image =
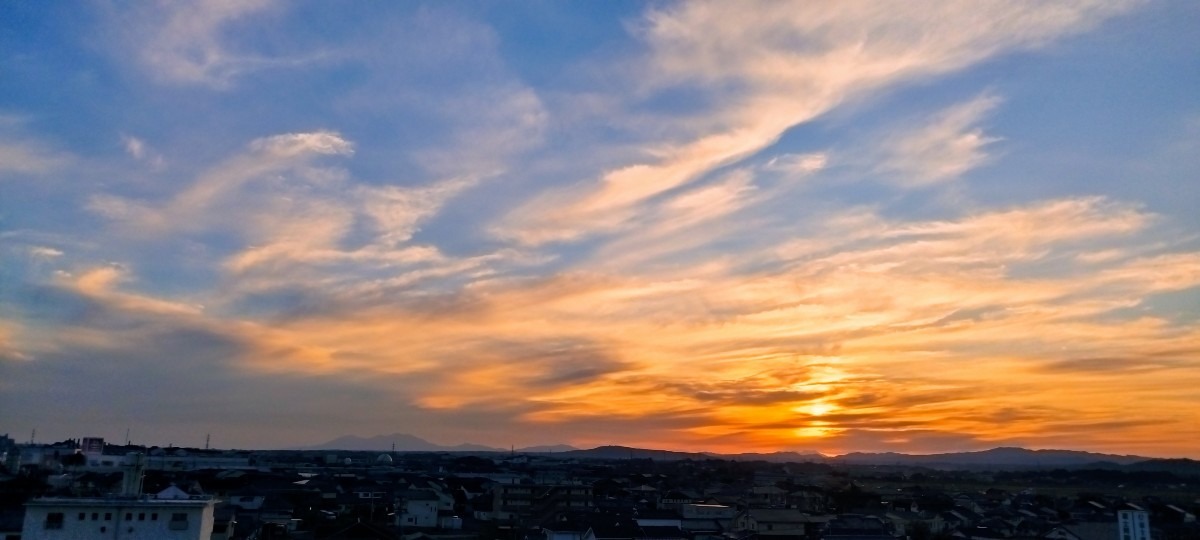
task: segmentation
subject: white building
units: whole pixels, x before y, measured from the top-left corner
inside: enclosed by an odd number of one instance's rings
[[[1135,510],[1120,510],[1118,513],[1118,528],[1120,536],[1120,540],[1151,540],[1149,525],[1148,512]]]
[[[26,503],[26,512],[21,539],[26,540],[71,540],[119,538],[123,540],[210,540],[213,530],[215,501],[208,499],[186,500],[163,500],[123,497],[105,498],[50,498],[36,499]]]
[[[402,527],[433,528],[438,526],[438,496],[430,490],[411,490],[399,494],[399,509],[395,517],[395,525]]]

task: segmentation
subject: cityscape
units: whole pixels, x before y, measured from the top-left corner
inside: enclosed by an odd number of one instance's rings
[[[338,449],[338,440],[304,450],[227,450],[110,444],[96,436],[47,444],[16,444],[7,435],[3,438],[5,473],[0,478],[0,538],[24,539],[100,537],[109,532],[120,538],[293,539],[522,540],[612,540],[1025,539],[1088,540],[1096,539],[1181,540],[1200,538],[1200,462],[1188,459],[1152,459],[1071,451],[1033,451],[1013,448],[931,456],[872,454],[833,457],[788,453],[728,455],[691,453],[613,446],[582,450],[564,446],[502,450],[411,451],[395,448],[421,439],[401,433],[370,440],[385,450]]]
[[[226,540],[374,538],[419,540],[1200,540],[1200,30],[1200,3],[1193,0],[615,0],[589,1],[61,0],[0,5],[0,540]]]

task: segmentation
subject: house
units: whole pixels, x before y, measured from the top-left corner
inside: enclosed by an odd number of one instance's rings
[[[730,506],[715,504],[698,504],[694,503],[684,505],[681,512],[682,518],[680,526],[683,530],[699,533],[719,533],[729,529],[736,514],[736,510]]]
[[[419,490],[431,492],[437,497],[438,503],[438,509],[444,511],[449,511],[453,510],[456,502],[453,492],[444,483],[426,478],[419,478],[412,481],[407,488],[410,490]]]
[[[1046,540],[1110,540],[1119,539],[1117,523],[1113,522],[1080,522],[1078,523],[1062,524],[1055,527],[1041,537]]]
[[[544,535],[546,540],[583,540],[585,536],[589,533],[590,527],[587,521],[581,516],[574,516],[563,514],[554,519],[549,520],[541,526]]]
[[[226,504],[220,503],[216,507],[214,513],[214,521],[213,532],[211,536],[211,540],[228,540],[235,537],[237,519],[237,507]]]
[[[190,494],[178,488],[175,484],[171,484],[169,487],[159,492],[155,496],[156,499],[165,500],[169,499],[174,500],[185,500],[191,498]]]
[[[592,509],[592,492],[590,486],[575,484],[539,485],[533,484],[495,484],[493,488],[493,505],[492,520],[513,522],[518,519],[532,519],[537,520],[560,511],[571,512]]]
[[[683,505],[681,509],[681,515],[684,520],[699,519],[729,520],[734,518],[736,513],[734,508],[730,506],[717,504],[704,504],[695,503]]]
[[[813,513],[824,513],[827,507],[827,498],[824,492],[820,488],[808,486],[805,486],[787,493],[785,501],[787,506],[792,508],[796,508],[802,511]]]
[[[1172,504],[1164,505],[1169,512],[1169,513],[1181,523],[1196,523],[1196,517],[1193,513],[1188,512],[1177,506]]]
[[[799,537],[812,535],[830,520],[829,516],[816,516],[801,512],[795,509],[774,509],[752,508],[738,513],[733,521],[733,530],[738,531],[746,531],[755,533],[759,536],[794,536]]]
[[[407,490],[397,493],[398,502],[395,520],[396,525],[402,527],[435,528],[439,526],[439,497],[430,490]]]
[[[663,494],[659,501],[659,508],[678,510],[684,505],[693,502],[693,497],[679,491],[670,491],[664,494]]]
[[[838,515],[827,523],[822,538],[829,540],[894,540],[894,536],[888,523],[881,518],[874,516],[851,514]]]
[[[121,540],[188,539],[209,540],[213,534],[215,501],[211,499],[165,500],[125,497],[103,498],[46,498],[29,501],[25,506],[26,512],[21,539],[26,540],[42,540],[113,537],[120,536]]]
[[[1149,529],[1149,517],[1148,512],[1140,510],[1120,510],[1118,513],[1118,524],[1121,536],[1121,540],[1150,540],[1151,537]]]
[[[22,525],[24,516],[24,512],[22,508],[16,508],[2,507],[0,510],[0,540],[18,540],[22,531]]]
[[[582,538],[582,540],[637,540],[642,538],[642,533],[635,521],[624,519],[615,518],[611,520],[601,520],[594,522]]]
[[[642,527],[669,527],[680,528],[682,519],[680,513],[673,510],[639,510],[634,519],[638,525]]]
[[[495,484],[492,493],[493,502],[492,507],[492,519],[496,521],[514,521],[523,513],[531,512],[534,496],[535,486],[531,484]]]
[[[939,516],[932,516],[928,521],[925,517],[919,513],[902,509],[885,512],[884,517],[891,522],[893,530],[900,534],[907,534],[910,528],[916,523],[924,523],[929,526],[930,531],[935,532],[940,532],[944,525]],[[939,521],[937,530],[931,522],[934,518]]]
[[[443,530],[461,530],[463,526],[463,519],[457,513],[452,510],[438,510],[438,521],[437,528]]]
[[[746,501],[750,506],[765,507],[780,507],[785,506],[787,501],[788,491],[773,485],[771,486],[756,486],[752,488],[746,496]]]

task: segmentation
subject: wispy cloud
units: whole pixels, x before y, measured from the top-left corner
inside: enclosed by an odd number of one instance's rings
[[[935,115],[924,125],[908,132],[888,137],[883,144],[884,155],[878,168],[890,182],[903,186],[916,187],[934,184],[954,179],[984,163],[988,157],[984,148],[1000,139],[985,135],[978,125],[983,116],[999,103],[999,99],[991,95],[985,95],[942,111]]]
[[[1054,377],[1030,377],[1019,387],[987,388],[981,376],[1018,369],[1060,371],[1063,348],[1083,353],[1105,349],[1144,354],[1166,347],[1194,347],[1196,336],[1164,321],[1139,323],[1111,317],[1112,312],[1157,291],[1200,285],[1194,255],[1113,262],[1102,271],[1089,264],[1058,271],[1058,277],[1020,277],[1006,268],[1032,262],[1132,243],[1153,219],[1135,208],[1116,209],[1104,200],[1080,199],[974,215],[951,221],[893,222],[877,217],[878,228],[826,252],[752,273],[638,275],[562,274],[552,279],[478,280],[457,291],[375,305],[365,295],[310,305],[305,314],[265,326],[247,319],[235,331],[251,347],[240,365],[260,372],[307,372],[340,379],[354,372],[392,380],[415,403],[429,409],[467,411],[492,399],[530,403],[522,421],[560,426],[606,416],[651,425],[672,415],[676,440],[713,442],[718,435],[749,448],[798,447],[855,448],[865,444],[911,450],[929,448],[943,437],[957,437],[963,447],[976,448],[1002,440],[1030,440],[1073,419],[1112,417],[1106,408],[1064,404],[1064,390]],[[994,406],[998,399],[1021,411],[1050,410],[1015,427],[961,414],[964,408]],[[935,358],[942,368],[915,380],[910,370]],[[1164,413],[1140,423],[1148,429],[1182,418]],[[1125,387],[1127,396],[1154,389]]]
[[[166,165],[164,157],[159,153],[154,151],[146,141],[140,138],[130,135],[124,135],[120,138],[127,154],[135,160],[147,163],[153,170],[162,170]]]
[[[785,173],[797,176],[806,176],[825,168],[829,161],[828,155],[824,153],[812,153],[808,154],[785,154],[771,158],[763,167],[766,170]]]
[[[334,132],[312,132],[279,135],[258,139],[248,145],[247,152],[205,172],[188,187],[161,206],[146,202],[130,200],[118,196],[100,195],[92,197],[88,208],[111,219],[127,222],[128,226],[145,234],[165,234],[174,230],[204,228],[228,223],[210,213],[216,204],[232,210],[240,190],[247,184],[255,180],[263,181],[266,175],[291,170],[298,176],[315,183],[322,179],[301,169],[312,157],[324,155],[349,155],[353,153],[353,145]],[[215,218],[221,222],[211,222]]]
[[[241,76],[258,70],[300,65],[312,60],[312,55],[263,53],[245,45],[246,36],[238,33],[238,24],[248,19],[261,19],[285,7],[273,0],[232,1],[228,0],[194,0],[186,2],[156,5],[147,4],[114,15],[114,23],[123,25],[124,45],[156,81],[174,84],[196,84],[226,90]]]
[[[0,172],[27,174],[44,174],[60,167],[71,159],[67,155],[54,151],[43,145],[25,142],[7,142],[0,140]]]
[[[768,3],[751,8],[698,1],[651,11],[639,28],[649,50],[642,85],[652,93],[687,83],[704,82],[714,104],[695,117],[676,118],[666,130],[669,142],[657,141],[642,162],[606,171],[597,179],[551,190],[514,211],[494,229],[498,236],[528,244],[570,241],[624,229],[645,201],[699,179],[718,168],[746,158],[775,143],[787,129],[818,117],[843,101],[919,77],[957,70],[1003,51],[1038,46],[1061,35],[1086,28],[1125,8],[1123,4],[1080,3],[1043,6],[999,2],[974,5],[969,8],[932,4],[900,14],[885,6],[857,3],[792,5]],[[928,161],[931,142],[911,144],[927,158],[923,173],[952,174],[976,161],[986,138],[961,131],[990,105],[987,99],[953,112],[927,135],[956,148],[953,159],[936,165]]]
[[[26,118],[0,114],[0,181],[12,175],[42,175],[59,170],[74,160],[72,155],[53,146],[28,132]]]

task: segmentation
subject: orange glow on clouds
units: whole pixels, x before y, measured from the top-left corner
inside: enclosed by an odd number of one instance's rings
[[[44,193],[71,193],[72,232],[33,230],[52,219],[29,217],[31,230],[4,231],[5,256],[22,262],[21,289],[0,306],[0,366],[26,378],[0,384],[6,394],[24,387],[29,410],[68,417],[47,404],[125,399],[127,374],[148,374],[146,387],[196,404],[157,418],[167,429],[203,433],[215,422],[237,423],[249,446],[269,436],[326,439],[339,434],[406,431],[446,441],[639,445],[697,451],[954,451],[1013,445],[1200,457],[1200,330],[1195,307],[1169,307],[1200,290],[1200,255],[1188,220],[1090,184],[1040,185],[1057,179],[1003,166],[1006,156],[1037,145],[988,125],[1009,107],[1004,86],[981,88],[858,132],[856,116],[892,106],[871,99],[921,87],[1010,53],[1030,55],[1135,7],[1129,2],[1025,4],[1002,1],[935,4],[901,11],[872,3],[654,4],[630,28],[628,57],[584,61],[579,72],[617,77],[616,83],[538,89],[504,58],[497,31],[461,16],[423,9],[421,23],[456,41],[396,43],[398,31],[353,48],[270,62],[222,48],[222,26],[260,8],[236,9],[191,25],[187,10],[162,16],[180,35],[146,32],[153,54],[128,54],[151,81],[237,94],[240,74],[339,63],[342,55],[409,46],[421,62],[362,58],[363,88],[331,98],[330,125],[289,133],[325,115],[256,127],[253,135],[178,133],[175,146],[116,133],[122,160],[95,164],[82,152],[69,160],[32,143],[12,143],[23,121],[0,116],[0,156],[2,172],[65,170],[89,182],[51,184]],[[126,409],[94,422],[118,422],[154,408],[132,400]],[[425,114],[433,124],[379,142],[376,131],[401,130]],[[481,76],[449,89],[392,85]],[[78,373],[122,375],[100,390]],[[237,386],[236,404],[204,389]],[[421,72],[454,65],[454,78]],[[1009,193],[1004,182],[1035,187]],[[196,65],[196,49],[212,64]]]

